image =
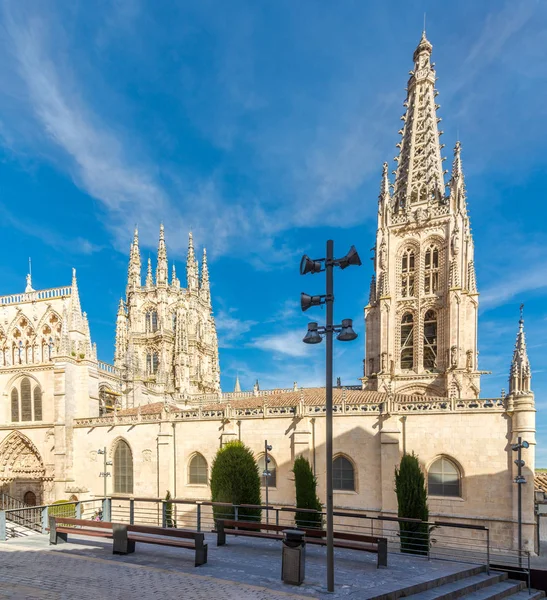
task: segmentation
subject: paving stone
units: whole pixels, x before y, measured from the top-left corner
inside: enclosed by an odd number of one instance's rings
[[[193,551],[174,548],[137,544],[136,553],[125,556],[112,555],[112,542],[76,537],[73,542],[50,547],[46,536],[37,536],[0,543],[0,600],[9,599],[63,600],[77,598],[81,600],[124,600],[160,598],[164,600],[178,599],[231,599],[281,600],[322,598],[369,598],[411,585],[470,570],[473,565],[434,560],[389,553],[387,569],[376,569],[376,555],[366,552],[337,549],[335,555],[336,594],[326,592],[326,553],[324,548],[313,546],[306,547],[306,581],[301,587],[285,585],[281,580],[281,544],[277,541],[252,538],[230,537],[226,546],[216,547],[216,536],[207,533],[208,551],[208,564],[195,568]]]

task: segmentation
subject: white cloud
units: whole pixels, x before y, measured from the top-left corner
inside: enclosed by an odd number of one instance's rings
[[[252,329],[257,323],[256,321],[250,320],[239,319],[233,315],[234,311],[220,310],[215,319],[216,326],[218,334],[219,344],[220,348],[228,348],[233,347],[233,344]]]
[[[247,345],[264,351],[268,351],[293,357],[302,357],[308,355],[308,347],[302,341],[303,336],[301,331],[289,331],[284,333],[268,335],[255,339]]]

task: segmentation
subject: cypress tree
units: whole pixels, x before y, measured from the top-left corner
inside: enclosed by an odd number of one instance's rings
[[[295,516],[295,520],[297,527],[308,528],[322,528],[322,506],[316,492],[317,482],[309,462],[306,458],[300,456],[295,459],[292,471],[295,476],[296,502],[296,508],[311,509],[318,511],[317,513],[300,512],[296,512]]]
[[[211,468],[211,494],[212,502],[221,502],[239,505],[244,504],[261,505],[260,480],[257,464],[252,452],[241,441],[234,441],[226,444],[218,450]],[[262,509],[238,508],[239,519],[260,521]],[[234,519],[235,515],[233,507],[213,507],[214,518]]]
[[[419,519],[427,523],[429,514],[424,474],[420,468],[417,456],[413,453],[409,455],[404,455],[401,460],[399,469],[395,468],[395,487],[398,503],[398,517],[403,518]],[[425,523],[399,522],[401,546],[401,552],[419,554],[427,554],[429,543],[429,526]]]

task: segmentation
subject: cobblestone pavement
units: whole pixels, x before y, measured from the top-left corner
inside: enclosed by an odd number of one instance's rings
[[[342,549],[336,552],[336,594],[327,594],[325,586],[325,548],[309,546],[306,551],[306,582],[300,587],[287,586],[280,581],[281,545],[275,541],[250,538],[229,538],[227,546],[216,548],[216,536],[208,535],[209,550],[208,563],[198,568],[193,567],[193,553],[187,550],[138,544],[135,554],[115,557],[111,551],[111,543],[94,539],[74,538],[74,542],[50,547],[46,536],[10,540],[0,544],[0,600],[11,599],[61,600],[76,598],[80,600],[127,600],[156,598],[193,600],[210,599],[227,600],[238,599],[275,600],[341,598],[367,598],[466,569],[469,565],[390,554],[387,569],[376,569],[376,555]]]

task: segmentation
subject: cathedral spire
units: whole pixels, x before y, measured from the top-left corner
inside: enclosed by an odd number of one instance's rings
[[[137,288],[141,286],[141,258],[139,245],[138,228],[136,227],[134,231],[134,235],[130,250],[130,256],[128,272],[128,290]]]
[[[407,98],[404,104],[407,110],[401,118],[404,124],[401,130],[402,140],[397,146],[400,150],[399,155],[394,159],[398,162],[394,190],[394,206],[396,211],[407,208],[411,205],[441,203],[444,197],[444,178],[439,137],[442,133],[438,131],[437,123],[442,119],[437,118],[436,111],[439,107],[435,102],[436,95],[435,84],[436,78],[431,59],[432,45],[427,39],[424,31],[413,56],[414,68],[410,73],[407,90]]]
[[[70,331],[76,331],[84,333],[81,307],[78,288],[75,267],[72,271],[71,300]]]
[[[188,251],[187,256],[187,288],[194,291],[198,289],[199,282],[198,279],[198,272],[196,260],[194,251],[193,238],[192,232],[190,232],[189,235]]]
[[[158,251],[157,259],[156,278],[156,285],[167,285],[168,275],[168,265],[166,248],[164,234],[164,227],[161,223],[160,228]]]
[[[147,270],[146,283],[146,287],[149,288],[153,287],[154,283],[153,284],[152,265],[151,259],[149,256],[148,261]]]
[[[238,374],[236,374],[236,378],[234,388],[233,392],[234,391],[235,393],[239,393],[241,392],[241,388]]]
[[[204,298],[208,301],[210,301],[210,285],[208,268],[207,257],[206,249],[204,247],[203,251],[202,266],[200,286],[200,290]]]
[[[509,389],[511,394],[531,393],[531,370],[530,363],[528,358],[526,344],[524,328],[523,311],[524,304],[520,306],[520,312],[519,329],[518,331],[511,366],[509,381]]]

